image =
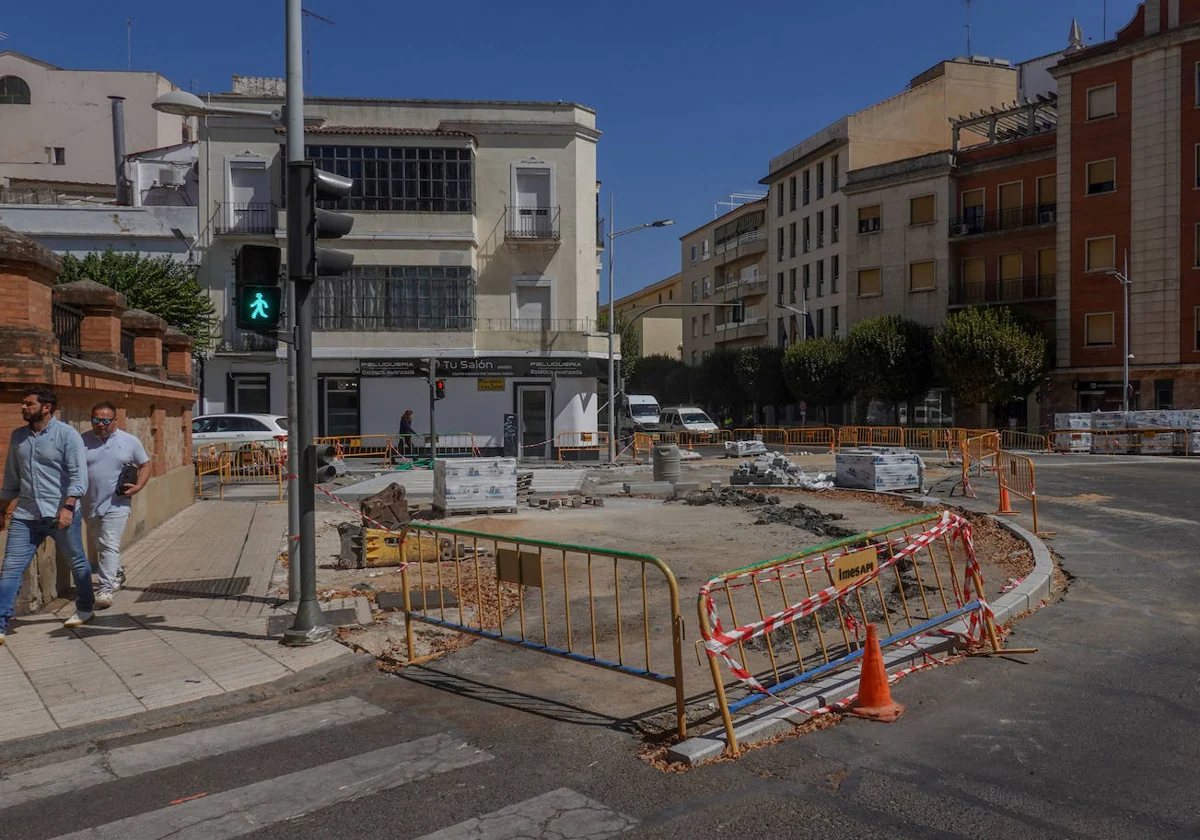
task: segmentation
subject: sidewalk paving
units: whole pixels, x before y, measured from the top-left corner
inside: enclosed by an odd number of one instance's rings
[[[72,601],[56,612],[15,618],[0,653],[0,742],[110,720],[264,684],[343,657],[348,661],[357,655],[334,640],[301,649],[279,645],[279,633],[289,622],[289,614],[278,602],[287,577],[277,559],[286,529],[286,505],[275,503],[198,501],[122,552],[127,581],[109,610],[99,611],[89,624],[71,631],[61,624],[75,609]],[[366,603],[323,603],[323,609],[356,608],[359,615],[370,615]]]

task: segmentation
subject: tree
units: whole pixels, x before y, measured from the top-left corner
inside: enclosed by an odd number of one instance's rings
[[[864,397],[892,404],[897,423],[899,403],[908,403],[929,389],[934,377],[934,348],[929,329],[917,322],[897,315],[887,315],[859,322],[851,328],[847,342],[847,361],[850,380],[854,390]]]
[[[619,370],[619,378],[627,383],[635,378],[639,361],[641,357],[641,339],[635,323],[628,321],[623,313],[618,313],[616,320],[617,327],[616,332],[619,337],[621,356]],[[601,312],[597,321],[599,330],[606,333],[608,329],[608,314],[606,310]],[[630,392],[626,385],[626,393]]]
[[[810,405],[825,407],[842,403],[850,399],[851,393],[847,364],[847,342],[837,337],[815,338],[791,345],[785,353],[783,363],[784,375],[795,399],[807,401]]]
[[[969,308],[951,315],[938,333],[935,340],[940,369],[951,391],[960,404],[1006,403],[1025,398],[1042,380],[1051,363],[1048,342],[1036,324],[1006,308]]]
[[[135,252],[117,253],[110,248],[101,254],[93,251],[81,259],[71,255],[63,256],[61,272],[56,282],[63,283],[89,279],[114,289],[125,296],[129,308],[145,310],[163,319],[170,326],[192,337],[194,350],[200,352],[211,348],[215,338],[217,319],[214,306],[205,289],[197,280],[194,268],[175,261],[170,256],[152,257]]]
[[[638,360],[635,375],[627,380],[626,389],[628,393],[647,394],[655,396],[662,405],[683,402],[690,400],[686,377],[682,381],[682,393],[672,385],[673,377],[677,387],[680,381],[674,374],[681,369],[686,371],[686,364],[680,360],[664,355],[650,355]]]
[[[708,354],[702,361],[699,367],[699,374],[695,383],[693,393],[717,417],[729,417],[740,423],[744,418],[747,398],[738,376],[738,352],[726,349],[717,349]]]
[[[737,353],[736,368],[737,378],[747,399],[751,402],[755,415],[754,419],[756,423],[759,409],[789,403],[793,399],[783,375],[783,349],[776,346],[754,346],[740,349]]]

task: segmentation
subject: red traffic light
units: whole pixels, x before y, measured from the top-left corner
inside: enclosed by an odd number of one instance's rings
[[[445,390],[445,380],[440,379],[435,381],[435,399],[444,399],[446,395]]]

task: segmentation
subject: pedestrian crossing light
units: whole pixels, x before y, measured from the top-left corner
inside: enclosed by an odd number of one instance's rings
[[[314,484],[320,484],[332,481],[336,474],[336,470],[332,462],[336,457],[336,450],[334,446],[326,444],[315,444],[309,446],[306,454],[309,468],[310,478]]]
[[[235,305],[236,323],[240,329],[263,333],[275,332],[280,328],[282,292],[279,282],[281,259],[281,250],[275,246],[245,245],[238,250],[235,259]]]
[[[445,386],[445,380],[440,379],[435,381],[435,399],[443,399],[446,397]]]

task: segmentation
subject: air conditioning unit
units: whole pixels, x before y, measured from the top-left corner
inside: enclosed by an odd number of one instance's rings
[[[952,226],[951,231],[951,236],[962,236],[968,234],[969,230],[968,226],[965,224],[957,224]]]
[[[179,186],[184,183],[185,173],[173,167],[159,168],[158,179],[158,183],[163,186]]]
[[[1038,217],[1038,223],[1041,224],[1053,223],[1056,219],[1056,209],[1046,209],[1039,211]]]

